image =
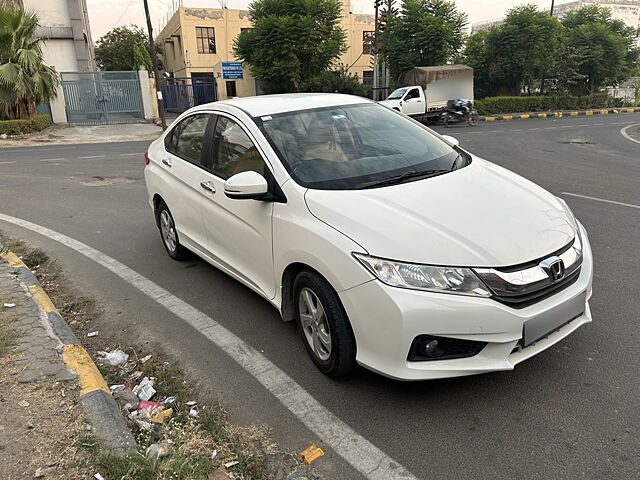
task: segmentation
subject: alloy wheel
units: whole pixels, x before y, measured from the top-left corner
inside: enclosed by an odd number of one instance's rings
[[[163,240],[167,248],[171,252],[175,252],[177,244],[177,237],[173,220],[171,216],[167,210],[162,210],[160,217],[160,227]]]
[[[310,289],[305,287],[300,291],[299,298],[299,314],[302,327],[306,340],[315,354],[320,360],[325,361],[329,359],[332,349],[332,343],[331,332],[325,310],[317,295]]]

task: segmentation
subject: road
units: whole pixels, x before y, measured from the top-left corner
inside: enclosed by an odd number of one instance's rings
[[[272,307],[246,288],[201,261],[174,262],[165,254],[148,205],[142,177],[144,142],[0,149],[0,212],[41,225],[85,243],[128,266],[210,317],[252,346],[296,382],[332,414],[419,478],[636,479],[640,470],[640,395],[638,342],[640,338],[640,280],[640,114],[619,115],[487,123],[471,128],[463,125],[437,131],[458,137],[463,147],[527,177],[565,199],[588,230],[595,257],[594,295],[591,303],[594,322],[542,354],[519,365],[514,371],[442,381],[399,383],[363,370],[339,382],[326,378],[313,367],[292,323],[283,324]],[[342,458],[250,375],[206,337],[138,290],[93,261],[56,241],[1,220],[0,229],[44,248],[61,263],[71,287],[93,297],[104,307],[97,327],[117,341],[159,344],[173,355],[208,395],[228,405],[233,421],[265,423],[272,426],[274,437],[286,449],[299,450],[316,441],[326,448],[327,455],[317,462],[322,473],[334,480],[367,478],[352,468],[359,458]]]

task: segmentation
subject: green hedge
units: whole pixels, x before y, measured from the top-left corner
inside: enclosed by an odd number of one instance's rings
[[[49,127],[52,123],[51,117],[48,115],[36,115],[33,119],[23,120],[6,120],[0,121],[0,134],[15,135],[37,132]]]
[[[494,114],[528,112],[560,111],[567,110],[577,110],[597,108],[606,108],[610,104],[610,99],[607,93],[598,93],[596,94],[581,96],[573,96],[567,95],[557,96],[553,95],[535,96],[513,96],[489,97],[475,101],[475,106],[479,113],[485,115]]]

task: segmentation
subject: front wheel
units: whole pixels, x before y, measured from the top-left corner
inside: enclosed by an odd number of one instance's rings
[[[452,124],[456,122],[456,120],[455,116],[451,113],[448,113],[443,116],[443,124],[448,128],[452,126]]]
[[[335,377],[351,373],[357,366],[356,359],[356,344],[354,335],[347,316],[335,291],[323,277],[313,271],[304,271],[298,275],[294,283],[294,292],[296,303],[296,315],[299,330],[304,342],[305,348],[318,369],[330,377]]]
[[[468,125],[473,126],[477,124],[479,120],[479,116],[477,112],[473,111],[468,115],[467,121]]]

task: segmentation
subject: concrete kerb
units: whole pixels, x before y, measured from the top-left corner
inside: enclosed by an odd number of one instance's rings
[[[28,267],[13,252],[3,252],[0,244],[0,258],[16,270],[19,280],[25,286],[39,310],[42,318],[47,318],[52,331],[60,341],[63,361],[67,368],[77,375],[81,390],[79,400],[86,418],[90,423],[97,439],[105,450],[121,456],[136,454],[137,448],[135,440],[128,426],[103,377],[88,353],[80,344],[77,338]]]
[[[534,118],[561,118],[567,116],[575,117],[576,116],[587,116],[629,113],[640,112],[640,107],[628,107],[623,108],[594,109],[590,110],[564,111],[533,112],[527,113],[513,113],[497,115],[481,115],[479,120],[488,122],[505,120],[503,121]]]

